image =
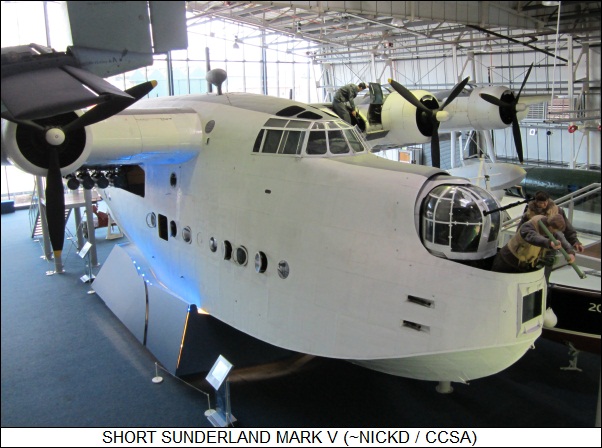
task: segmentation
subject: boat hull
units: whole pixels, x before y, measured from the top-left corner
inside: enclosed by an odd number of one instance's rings
[[[520,359],[533,344],[533,341],[529,340],[512,345],[505,346],[427,355],[396,359],[366,360],[353,361],[354,363],[370,369],[393,375],[416,379],[439,381],[449,381],[465,383],[470,380],[488,376],[500,372]],[[465,369],[470,365],[470,370]]]

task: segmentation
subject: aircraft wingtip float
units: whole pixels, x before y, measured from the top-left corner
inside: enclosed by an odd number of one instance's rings
[[[222,93],[143,99],[152,83],[132,89],[81,114],[69,112],[32,119],[2,116],[2,157],[28,173],[48,176],[47,201],[52,214],[62,215],[62,176],[90,170],[105,173],[112,183],[100,192],[130,243],[115,247],[96,278],[95,289],[110,308],[171,372],[177,372],[192,319],[189,313],[200,311],[259,340],[291,351],[351,361],[378,371],[423,380],[464,382],[499,372],[520,359],[542,332],[546,293],[543,270],[520,274],[491,273],[490,266],[497,249],[501,219],[497,201],[489,192],[440,169],[390,161],[374,156],[358,129],[310,105],[291,100],[244,93]],[[65,136],[62,144],[45,140],[48,133]],[[64,222],[52,225],[52,232],[64,233]],[[217,83],[226,73],[211,72]]]

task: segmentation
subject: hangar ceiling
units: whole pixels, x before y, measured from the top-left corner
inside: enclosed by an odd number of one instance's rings
[[[428,56],[439,56],[455,46],[460,52],[499,51],[539,51],[552,54],[558,30],[561,43],[571,36],[574,45],[587,43],[591,46],[600,46],[600,1],[564,1],[560,2],[528,1],[475,2],[463,1],[375,1],[303,1],[281,2],[190,1],[187,7],[192,16],[188,21],[189,27],[217,18],[258,28],[265,32],[265,45],[269,47],[272,36],[289,36],[291,52],[325,62],[342,62],[366,60],[372,57],[385,57],[397,60]],[[245,36],[238,36],[244,43]]]

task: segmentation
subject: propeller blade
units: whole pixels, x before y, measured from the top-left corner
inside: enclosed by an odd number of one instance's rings
[[[484,93],[480,93],[479,96],[486,101],[496,106],[500,107],[504,107],[509,108],[507,107],[512,107],[512,104],[508,103],[502,101],[496,97],[489,94]]]
[[[56,147],[48,146],[48,169],[45,194],[46,198],[46,214],[51,245],[54,253],[55,258],[60,257],[64,243],[65,221],[65,206],[64,191],[61,174],[58,150]]]
[[[399,83],[389,78],[389,83],[395,90],[401,96],[407,101],[417,108],[431,115],[432,111],[423,104],[407,89]]]
[[[464,88],[468,82],[469,78],[470,77],[466,77],[465,79],[460,82],[455,86],[450,94],[441,107],[440,110],[444,109],[445,107],[455,99]]]
[[[519,160],[522,165],[523,162],[523,152],[522,141],[519,124],[517,116],[515,115],[512,122],[512,128],[516,149],[517,155]]]
[[[132,97],[130,98],[116,97],[106,102],[98,104],[78,118],[64,127],[63,129],[65,133],[91,125],[104,120],[124,110],[146,95],[157,85],[157,81],[149,81],[135,86],[124,91]]]
[[[126,93],[133,97],[137,101],[147,95],[153,88],[157,86],[157,81],[153,80],[152,81],[148,81],[137,85],[125,90]]]
[[[518,103],[519,99],[520,96],[528,78],[533,67],[533,63],[532,63],[528,70],[526,75],[524,79],[520,89],[517,95],[516,96],[515,103]]]
[[[433,134],[431,138],[431,150],[432,166],[435,167],[440,168],[441,164],[440,163],[440,150],[439,137],[438,133],[439,123],[437,120],[432,120],[434,121],[433,126]]]

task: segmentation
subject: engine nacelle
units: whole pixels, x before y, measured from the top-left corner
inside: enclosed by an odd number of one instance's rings
[[[385,139],[395,142],[402,142],[405,144],[417,144],[429,142],[432,135],[432,125],[428,119],[424,119],[420,111],[413,105],[407,101],[396,92],[392,92],[387,97],[382,109],[382,121],[383,129],[390,131]],[[410,92],[429,108],[433,109],[440,108],[436,99],[430,92],[422,90],[415,90]]]
[[[504,87],[490,87],[480,87],[473,90],[469,96],[458,97],[448,105],[445,109],[450,115],[450,120],[440,123],[440,131],[448,131],[473,129],[478,130],[503,129],[511,125],[512,121],[512,115],[508,114],[504,109],[492,104],[481,98],[480,94],[485,93],[493,96],[506,102],[514,101],[515,96],[511,91]],[[527,107],[524,116],[518,115],[519,120],[525,116],[528,111]]]
[[[194,111],[164,109],[159,113],[140,111],[123,113],[89,126],[68,132],[63,143],[55,146],[58,151],[62,176],[72,173],[83,166],[121,165],[135,165],[145,163],[182,163],[197,155],[202,143],[202,135],[199,117]],[[49,153],[46,130],[2,120],[2,164],[9,163],[30,174],[42,176],[47,176]],[[57,134],[61,134],[60,128],[78,117],[75,113],[71,113],[42,120],[36,120],[42,127],[57,126]]]
[[[9,163],[30,174],[38,176],[46,176],[48,168],[48,151],[43,130],[38,130],[30,126],[18,124],[2,119],[2,160],[3,164]],[[66,175],[76,170],[84,164],[91,152],[91,146],[87,144],[91,137],[90,131],[86,128],[71,132],[69,139],[62,144],[57,146],[62,176]],[[71,112],[58,117],[56,124],[64,124],[77,118],[77,114]]]

